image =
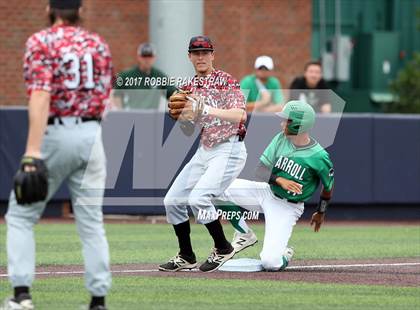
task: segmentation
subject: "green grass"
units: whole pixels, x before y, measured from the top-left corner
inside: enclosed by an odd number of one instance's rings
[[[108,304],[110,309],[172,309],[212,309],[227,309],[231,310],[258,309],[335,309],[418,309],[420,292],[420,288],[405,288],[373,286],[333,285],[253,280],[247,281],[234,280],[163,278],[137,277],[114,277],[113,287],[108,297]],[[53,278],[36,281],[33,291],[33,297],[38,309],[81,309],[83,301],[88,302],[89,296],[81,288],[84,282],[79,278]]]
[[[232,280],[136,277],[128,276],[114,276],[112,289],[108,298],[110,309],[242,309],[420,309],[420,288],[326,284],[311,283],[253,280]],[[405,226],[331,225],[327,223],[319,233],[314,233],[308,225],[298,225],[295,229],[290,244],[296,248],[296,259],[352,259],[410,257],[420,257],[420,228],[416,226]],[[177,251],[176,240],[171,227],[163,224],[108,224],[106,228],[111,250],[111,259],[113,264],[126,263],[157,263],[165,261]],[[36,226],[37,252],[37,265],[70,264],[81,264],[80,244],[74,224],[41,224]],[[89,299],[81,277],[39,279],[34,283],[33,294],[37,309],[80,309],[81,305]],[[205,228],[199,225],[192,225],[192,233],[193,245],[200,260],[206,259],[212,244]],[[242,253],[238,257],[257,257],[261,248],[264,234],[262,225],[253,225],[260,240],[258,245]],[[0,225],[0,266],[6,266],[5,241],[6,225]],[[11,291],[8,283],[3,277],[0,281],[0,303]],[[226,233],[231,236],[233,231],[230,225],[224,225]]]
[[[309,225],[298,225],[295,229],[289,244],[295,247],[296,253],[295,259],[353,259],[407,257],[420,257],[420,228],[416,226],[330,226],[326,224],[319,233],[314,233]],[[106,228],[111,251],[112,263],[157,263],[165,260],[177,252],[177,243],[171,226],[164,224],[108,224]],[[36,226],[37,254],[37,265],[66,264],[82,264],[82,258],[80,248],[80,243],[74,224],[41,224]],[[196,253],[200,259],[205,259],[210,251],[212,243],[206,229],[200,225],[192,225],[192,241]],[[242,253],[238,257],[258,257],[263,241],[264,231],[264,225],[252,225],[260,240],[257,245]],[[0,248],[4,250],[6,225],[0,225]],[[0,267],[6,265],[6,253],[0,249],[0,263]],[[224,225],[227,236],[232,236],[233,230],[230,225]]]

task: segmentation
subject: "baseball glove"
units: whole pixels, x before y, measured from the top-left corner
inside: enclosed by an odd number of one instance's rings
[[[17,202],[21,205],[34,203],[36,202],[43,201],[46,199],[48,191],[48,172],[43,160],[36,158],[27,156],[22,158],[20,167],[14,178],[14,190]]]
[[[188,101],[187,96],[191,94],[191,92],[189,91],[175,91],[170,97],[168,102],[169,114],[173,119],[177,120],[180,116],[182,113],[185,106],[187,105]]]
[[[190,91],[176,91],[169,99],[168,107],[169,109],[169,114],[173,119],[182,121],[186,122],[191,121],[195,121],[198,117],[202,115],[203,111],[206,107],[202,98],[196,99],[190,97],[191,93]]]

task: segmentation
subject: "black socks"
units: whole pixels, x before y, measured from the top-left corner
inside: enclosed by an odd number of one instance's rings
[[[16,299],[18,298],[20,294],[25,293],[25,294],[29,294],[29,287],[25,286],[17,286],[19,287],[14,287],[14,298]]]
[[[20,295],[23,294],[28,294],[29,296],[29,287],[24,286],[20,286],[18,287],[14,287],[14,296],[15,300],[18,300]],[[91,302],[89,307],[92,308],[96,306],[105,306],[105,297],[98,297],[92,296]]]
[[[98,297],[92,296],[91,302],[89,308],[92,308],[96,306],[104,306],[105,308],[105,297],[101,296],[103,297]]]
[[[208,230],[214,241],[215,248],[219,250],[228,250],[228,252],[231,252],[232,247],[230,243],[226,240],[222,226],[218,218],[217,220],[216,220],[205,225]]]
[[[194,257],[194,254],[192,248],[190,236],[190,225],[189,221],[187,221],[173,226],[179,243],[180,253],[188,257]],[[221,224],[218,219],[205,225],[208,230],[214,241],[214,246],[219,250],[225,250],[230,253],[232,249],[231,244],[227,241]]]
[[[188,219],[187,221],[176,225],[173,225],[176,235],[177,236],[180,250],[180,254],[183,254],[189,257],[194,257],[194,254],[192,248],[190,236],[190,224]]]

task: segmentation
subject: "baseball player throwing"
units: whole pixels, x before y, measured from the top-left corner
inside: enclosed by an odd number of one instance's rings
[[[193,65],[196,72],[195,77],[186,85],[182,88],[183,92],[177,93],[172,96],[169,103],[170,115],[178,120],[186,134],[190,134],[196,126],[201,130],[201,143],[196,153],[175,179],[164,200],[168,222],[173,225],[179,244],[179,253],[168,262],[159,266],[161,271],[175,271],[195,268],[197,264],[195,255],[192,248],[190,236],[190,227],[187,206],[190,206],[198,222],[205,225],[214,241],[214,248],[208,258],[199,268],[202,272],[210,272],[218,269],[223,263],[232,258],[235,253],[234,249],[226,239],[212,200],[222,194],[243,169],[247,155],[243,139],[246,131],[244,124],[246,120],[245,101],[240,89],[238,82],[225,72],[213,68],[214,52],[213,44],[207,36],[198,36],[191,38],[189,46],[189,58]],[[204,219],[197,216],[200,210],[206,215]]]
[[[105,155],[100,137],[101,133],[100,122],[111,87],[112,71],[111,56],[108,46],[102,38],[77,26],[79,19],[81,0],[50,0],[48,10],[51,27],[34,34],[27,40],[24,61],[24,74],[29,97],[29,130],[26,148],[10,199],[6,217],[7,233],[8,274],[14,290],[14,297],[6,301],[5,309],[34,309],[29,290],[34,279],[35,263],[35,247],[33,227],[40,217],[48,200],[53,196],[63,181],[67,180],[71,196],[78,232],[82,242],[85,271],[85,280],[86,286],[91,295],[90,309],[101,310],[105,309],[105,297],[111,285],[111,278],[109,266],[109,252],[103,224],[102,203],[106,176]]]
[[[256,171],[258,182],[241,179],[236,179],[228,188],[220,198],[224,202],[230,202],[249,210],[263,212],[265,216],[265,232],[263,248],[260,254],[262,265],[267,271],[276,271],[285,269],[293,256],[293,249],[287,247],[291,236],[293,227],[304,211],[304,204],[313,194],[321,181],[323,187],[317,211],[312,215],[311,223],[317,233],[322,225],[327,207],[332,195],[334,180],[333,166],[328,154],[307,132],[313,127],[315,120],[315,114],[313,108],[306,103],[299,101],[289,101],[282,112],[276,113],[283,119],[282,126],[282,132],[276,135],[260,157],[260,161]],[[237,225],[233,243],[236,253],[257,242],[256,236],[249,228],[243,219]]]

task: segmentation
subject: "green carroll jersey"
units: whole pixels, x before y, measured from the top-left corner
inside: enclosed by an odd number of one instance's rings
[[[302,194],[295,194],[285,190],[277,185],[271,185],[271,189],[275,195],[296,202],[302,202],[308,200],[316,190],[321,180],[325,190],[329,191],[332,189],[334,181],[334,173],[332,163],[327,152],[319,143],[312,139],[308,146],[300,147],[295,146],[283,133],[278,133],[273,139],[260,157],[260,161],[271,170],[274,175],[294,181],[302,185]]]

